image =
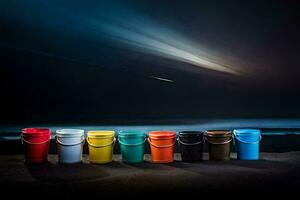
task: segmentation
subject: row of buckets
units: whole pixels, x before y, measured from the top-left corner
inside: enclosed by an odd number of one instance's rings
[[[228,130],[212,130],[203,132],[199,131],[185,131],[179,132],[178,137],[174,131],[152,131],[147,134],[143,131],[120,131],[117,138],[121,148],[122,161],[128,163],[140,163],[144,161],[144,147],[147,140],[150,144],[152,161],[154,163],[169,163],[174,161],[174,147],[177,141],[180,147],[182,161],[187,162],[196,162],[202,160],[203,144],[208,143],[209,157],[210,160],[230,160],[230,143],[233,141],[236,147],[237,154],[237,158],[241,160],[255,160],[259,159],[259,142],[261,139],[261,133],[259,129],[235,129],[233,132]],[[62,129],[56,131],[55,139],[57,144],[58,152],[58,157],[59,163],[77,163],[82,161],[83,144],[87,141],[89,148],[89,162],[98,164],[112,162],[113,149],[116,141],[115,131],[106,130],[96,131],[88,131],[85,138],[84,130],[76,129]],[[48,152],[51,135],[50,129],[44,128],[26,128],[22,130],[21,138],[24,148],[25,161],[34,163],[45,162],[48,160]]]

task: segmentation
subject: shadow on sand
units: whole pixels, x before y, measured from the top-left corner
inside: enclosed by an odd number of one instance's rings
[[[94,180],[99,179],[106,177],[108,177],[110,174],[106,172],[98,166],[84,163],[68,164],[55,164],[48,162],[39,164],[27,163],[25,162],[24,164],[26,167],[31,176],[40,181],[45,182],[64,183],[69,181],[70,182],[81,182]]]

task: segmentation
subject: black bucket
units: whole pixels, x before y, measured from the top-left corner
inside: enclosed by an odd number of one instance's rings
[[[206,131],[206,135],[205,133],[207,144],[208,142],[209,154],[209,159],[212,160],[229,160],[230,158],[230,143],[232,139],[232,136],[231,131],[227,130],[209,130],[211,131]]]
[[[179,133],[178,141],[180,148],[182,161],[185,162],[195,162],[200,161],[202,160],[203,146],[203,135],[204,133],[200,131],[183,131]]]

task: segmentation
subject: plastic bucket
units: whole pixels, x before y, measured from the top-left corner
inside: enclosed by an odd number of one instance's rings
[[[177,138],[179,145],[181,153],[181,157],[182,161],[187,162],[195,162],[200,161],[202,160],[203,146],[203,132],[199,131],[183,131],[179,133],[179,137]]]
[[[113,149],[115,141],[115,137],[114,136],[115,132],[114,131],[106,130],[103,130],[99,131],[89,131],[87,134],[87,140],[89,147],[89,154],[90,162],[93,163],[98,164],[102,164],[112,162]]]
[[[51,137],[51,133],[50,129],[46,128],[24,128],[23,130],[22,128],[21,140],[24,145],[24,157],[26,162],[39,163],[48,161],[48,155],[49,145]]]
[[[209,130],[211,131],[206,131],[206,140],[208,144],[209,152],[209,159],[212,160],[229,160],[230,158],[230,143],[232,139],[232,135],[230,131],[228,130]]]
[[[237,154],[237,158],[241,160],[258,160],[259,158],[259,142],[261,139],[261,134],[260,130],[256,129],[238,129],[234,130],[234,135],[236,148]]]
[[[56,135],[55,137],[57,145],[58,151],[58,157],[59,163],[63,163],[67,164],[72,163],[78,163],[82,161],[82,152],[84,140],[84,130],[78,129],[61,129],[56,131]]]
[[[145,132],[141,131],[121,131],[120,130],[118,139],[119,139],[120,146],[122,157],[122,161],[128,163],[139,163],[143,162],[144,158],[144,144],[146,140],[146,137]]]
[[[174,161],[174,147],[175,143],[176,133],[172,131],[151,131],[149,134],[148,142],[150,143],[151,152],[152,156],[152,162],[155,163],[169,163]]]

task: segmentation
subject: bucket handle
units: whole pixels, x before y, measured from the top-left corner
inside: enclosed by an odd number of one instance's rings
[[[255,144],[259,142],[262,138],[262,137],[260,134],[258,140],[254,142],[248,142],[240,139],[236,134],[235,132],[234,134],[234,138],[243,143],[250,144]]]
[[[160,146],[152,143],[150,138],[147,138],[148,142],[153,146],[159,148],[166,148],[171,147],[175,145],[175,140],[173,144],[169,145]]]
[[[24,139],[23,134],[21,134],[21,143],[24,144],[24,143],[36,145],[43,144],[49,142],[51,138],[51,135],[48,140],[41,142],[36,143],[30,142]]]
[[[118,138],[118,142],[123,145],[128,146],[137,146],[145,143],[147,139],[146,136],[143,141],[139,143],[133,144],[127,144],[123,142]]]
[[[114,144],[116,140],[115,136],[114,139],[111,143],[103,145],[97,145],[93,144],[89,141],[89,137],[86,138],[88,144],[93,147],[98,148],[100,148],[110,146]]]
[[[84,144],[85,140],[84,141],[84,136],[80,136],[82,137],[82,140],[81,141],[77,143],[67,144],[63,143],[59,140],[57,136],[55,136],[55,139],[58,144],[65,146],[73,146],[81,144]]]
[[[201,141],[194,143],[186,143],[181,141],[179,137],[178,136],[177,140],[179,144],[190,146],[197,145],[203,143],[204,142],[203,138]]]

